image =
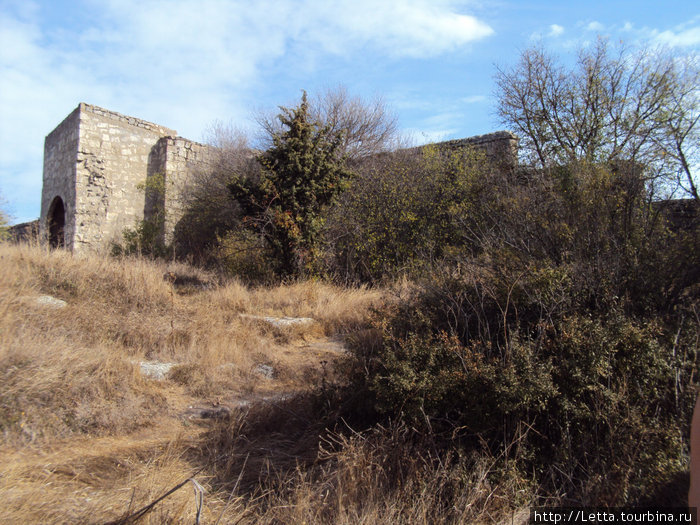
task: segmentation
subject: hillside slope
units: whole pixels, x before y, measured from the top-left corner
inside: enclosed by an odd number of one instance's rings
[[[342,289],[318,283],[306,282],[271,288],[250,289],[234,281],[219,284],[213,276],[187,266],[130,259],[72,256],[67,252],[0,244],[0,427],[2,431],[0,459],[0,491],[4,496],[3,521],[9,523],[99,523],[117,519],[147,504],[193,474],[206,491],[201,519],[203,523],[214,522],[229,501],[223,523],[241,516],[241,506],[230,505],[229,493],[207,483],[211,476],[202,454],[191,452],[208,447],[206,440],[221,415],[228,421],[249,410],[250,404],[273,405],[286,396],[310,390],[330,378],[327,363],[342,356],[342,337],[362,327],[371,307],[382,301],[380,292],[361,289]],[[141,523],[193,523],[197,514],[190,487],[173,493],[144,517]],[[276,317],[310,318],[314,321],[284,324],[274,323]],[[159,366],[168,372],[159,380],[142,372]]]

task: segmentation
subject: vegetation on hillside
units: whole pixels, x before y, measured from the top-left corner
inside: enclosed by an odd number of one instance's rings
[[[689,423],[697,392],[699,318],[698,289],[698,230],[672,232],[645,198],[635,192],[639,184],[621,185],[617,171],[583,164],[555,179],[543,174],[523,184],[501,176],[483,179],[477,184],[498,184],[499,193],[481,191],[477,185],[463,203],[464,244],[417,280],[418,293],[377,320],[383,340],[371,356],[365,358],[367,391],[384,417],[401,420],[438,440],[448,450],[488,449],[491,454],[505,457],[503,468],[514,469],[549,493],[559,493],[567,503],[619,505],[658,501],[682,505],[684,494],[676,486],[686,473]],[[668,500],[655,500],[668,484]]]
[[[369,309],[383,301],[379,291],[345,289],[322,283],[306,282],[252,290],[235,281],[219,282],[215,275],[178,263],[163,263],[140,258],[74,257],[65,251],[0,244],[0,394],[0,491],[4,497],[3,521],[10,523],[106,523],[148,503],[199,471],[196,480],[206,487],[204,523],[214,522],[230,497],[230,480],[215,478],[214,461],[206,455],[216,446],[203,432],[208,422],[188,418],[189,406],[231,406],[236,418],[251,410],[235,404],[300,393],[333,378],[322,364],[338,355],[314,343],[364,327]],[[188,487],[165,500],[142,523],[193,523],[195,512]],[[314,318],[315,324],[278,329],[251,316],[294,316]],[[255,523],[266,512],[255,504],[246,510],[231,506],[223,517],[228,523],[244,517],[243,523]],[[141,374],[141,363],[173,363],[166,381],[156,381]],[[272,366],[274,378],[261,379],[257,366]],[[66,301],[65,307],[41,299],[47,295]],[[214,428],[228,428],[230,421],[209,420]],[[269,401],[254,410],[269,411]],[[224,456],[232,460],[236,451],[228,450]]]
[[[99,464],[77,466],[63,491],[91,490],[110,519],[134,509],[126,497],[110,499],[108,492],[137,486],[136,507],[153,499],[175,481],[196,475],[208,488],[207,519],[214,522],[218,513],[240,523],[465,523],[502,520],[532,504],[684,506],[687,487],[689,421],[699,385],[700,303],[700,229],[694,173],[699,102],[696,64],[611,49],[601,42],[581,51],[578,66],[569,72],[541,49],[526,50],[517,65],[497,72],[501,117],[520,132],[528,165],[505,171],[489,164],[480,152],[429,147],[393,151],[395,124],[382,107],[335,94],[283,110],[278,119],[261,119],[269,141],[261,151],[250,151],[246,139],[233,135],[212,170],[197,179],[175,251],[210,265],[209,273],[180,264],[124,258],[76,260],[61,252],[2,247],[7,269],[0,280],[2,400],[1,424],[13,461],[0,478],[10,492],[12,516],[57,516],[27,509],[27,497],[45,487],[25,455],[29,443],[42,446],[69,436],[108,438],[151,429],[180,427],[184,437],[100,458],[123,469],[109,479]],[[276,402],[247,405],[197,431],[174,424],[169,402],[233,394],[283,394]],[[330,336],[342,338],[351,353],[315,364],[305,360],[300,344]],[[136,375],[134,362],[144,358],[180,363],[166,383],[156,385]],[[310,329],[271,329],[251,315],[301,315],[317,319]],[[180,494],[147,518],[157,522],[194,521]],[[66,310],[41,310],[27,301],[42,292],[68,300]],[[696,211],[678,221],[672,203],[658,197],[689,195]],[[252,372],[258,363],[280,371],[266,390]],[[155,466],[150,481],[144,467],[122,465],[145,455]],[[208,288],[177,289],[178,274]],[[47,477],[53,484],[67,468],[65,459]]]
[[[329,127],[311,119],[306,93],[304,93],[300,105],[293,109],[282,108],[279,120],[283,128],[272,135],[272,146],[257,158],[262,167],[257,178],[236,174],[229,184],[232,197],[241,207],[243,227],[250,228],[264,240],[276,274],[282,277],[300,275],[313,272],[318,256],[320,237],[324,224],[324,215],[328,208],[345,188],[352,174],[345,164],[347,159],[341,156],[344,131],[331,132]]]

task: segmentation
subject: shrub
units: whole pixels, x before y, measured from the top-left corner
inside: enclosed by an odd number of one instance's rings
[[[454,207],[465,199],[465,194],[477,178],[489,169],[480,152],[467,148],[455,151],[444,151],[435,146],[425,147],[385,154],[367,160],[358,167],[359,175],[344,194],[331,215],[325,241],[330,252],[328,264],[333,273],[343,280],[371,282],[394,277],[403,273],[414,273],[449,252],[454,245],[460,241],[453,218]]]
[[[448,210],[456,237],[450,249],[420,277],[418,292],[410,299],[393,307],[378,327],[383,332],[383,343],[362,359],[367,371],[358,383],[367,385],[373,405],[388,418],[403,420],[451,448],[474,450],[486,445],[491,454],[511,462],[549,494],[566,494],[570,503],[618,505],[643,502],[682,475],[686,467],[689,423],[698,383],[698,306],[691,277],[699,262],[697,250],[688,250],[696,231],[672,232],[650,204],[640,173],[631,168],[579,164],[517,180],[512,174],[486,173],[480,178],[465,179],[461,200]],[[681,506],[683,495],[676,490],[667,501]]]
[[[278,118],[283,127],[272,135],[272,146],[258,157],[262,169],[258,177],[242,176],[234,177],[229,185],[230,192],[240,205],[244,216],[241,224],[262,237],[272,258],[276,273],[282,277],[313,273],[318,255],[320,236],[324,222],[323,214],[345,188],[347,180],[353,175],[345,164],[345,159],[340,152],[342,131],[332,132],[311,117],[305,92],[300,105],[292,109],[283,108]]]
[[[449,446],[476,448],[486,442],[492,455],[507,454],[511,443],[517,442],[517,453],[510,452],[523,472],[534,472],[537,481],[552,493],[563,491],[578,494],[572,502],[618,504],[640,501],[646,493],[686,469],[684,456],[697,381],[692,372],[698,368],[696,344],[697,322],[673,330],[653,321],[638,321],[616,310],[598,317],[576,314],[544,327],[538,336],[513,331],[494,348],[490,340],[475,336],[464,343],[457,337],[433,328],[441,324],[425,313],[432,305],[418,304],[400,311],[384,329],[384,343],[374,357],[368,380],[379,410],[393,418],[399,418],[451,442]]]

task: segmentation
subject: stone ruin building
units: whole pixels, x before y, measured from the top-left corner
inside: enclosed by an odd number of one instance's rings
[[[45,139],[41,213],[39,221],[40,236],[55,247],[62,246],[76,252],[105,250],[113,241],[120,241],[125,228],[133,228],[137,222],[149,216],[159,204],[164,211],[166,241],[171,237],[176,223],[182,214],[180,195],[184,189],[188,176],[196,169],[204,167],[211,157],[210,147],[180,137],[171,129],[81,102]],[[147,196],[147,180],[162,176],[166,183],[158,204]]]
[[[47,239],[51,246],[64,247],[76,253],[108,250],[112,242],[121,242],[124,229],[131,228],[154,212],[157,205],[164,211],[164,234],[166,242],[171,239],[177,223],[184,213],[181,196],[194,170],[205,169],[214,152],[211,147],[179,137],[175,130],[81,102],[45,139],[41,215],[39,221],[40,239]],[[511,132],[502,132],[440,143],[440,147],[451,148],[474,146],[484,150],[488,158],[504,167],[514,167],[517,162],[517,139]],[[144,188],[157,177],[164,179],[164,191],[156,197],[149,198]]]

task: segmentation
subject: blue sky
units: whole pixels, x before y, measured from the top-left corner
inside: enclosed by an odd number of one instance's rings
[[[312,93],[341,84],[353,95],[380,96],[398,114],[401,128],[422,142],[470,136],[503,128],[495,114],[493,74],[496,66],[513,64],[521,51],[538,42],[563,57],[573,56],[578,47],[594,41],[599,35],[631,45],[664,45],[681,54],[700,52],[700,5],[695,1],[555,1],[345,0],[85,0],[63,1],[0,0],[0,194],[15,223],[33,219],[39,215],[44,137],[82,101],[174,128],[181,136],[202,141],[215,119],[250,128],[252,112],[296,103],[303,88]]]

